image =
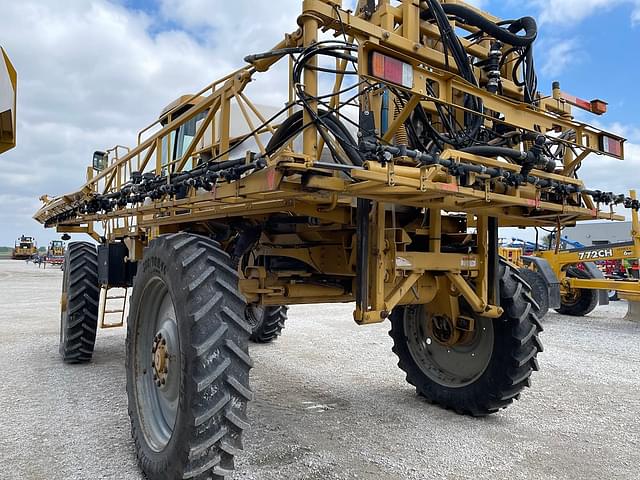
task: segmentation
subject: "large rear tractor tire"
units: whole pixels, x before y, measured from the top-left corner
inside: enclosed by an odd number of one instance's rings
[[[64,273],[61,300],[61,314],[59,351],[64,363],[77,364],[90,362],[94,350],[98,319],[98,307],[100,290],[98,283],[98,268],[97,251],[95,245],[84,242],[77,242],[69,244],[65,256],[65,263],[66,267]]]
[[[252,365],[248,352],[248,340],[251,330],[244,317],[246,303],[238,289],[238,275],[226,253],[214,241],[202,236],[181,233],[157,238],[148,245],[135,279],[127,331],[127,390],[132,433],[140,466],[148,480],[205,479],[223,479],[234,470],[234,458],[242,449],[243,431],[249,427],[245,408],[253,396],[249,386],[249,372]]]
[[[592,312],[598,305],[598,290],[576,289],[561,296],[561,307],[556,311],[564,315],[580,317],[585,316]],[[592,278],[589,273],[576,267],[569,267],[566,272],[568,278],[584,279],[588,279]]]
[[[249,305],[246,310],[246,318],[252,328],[252,333],[249,339],[255,343],[268,343],[272,342],[280,336],[284,328],[287,317],[288,306],[272,306],[264,307]]]
[[[500,262],[500,298],[504,313],[501,318],[496,320],[475,316],[476,328],[470,339],[463,344],[447,346],[436,338],[434,327],[429,327],[427,323],[428,315],[424,306],[405,306],[394,309],[391,316],[392,328],[390,334],[394,342],[393,350],[399,358],[399,366],[406,374],[406,380],[416,387],[417,393],[428,401],[461,414],[483,416],[494,413],[508,406],[520,397],[522,390],[529,386],[531,373],[538,370],[537,354],[543,350],[538,335],[543,329],[534,313],[537,306],[533,299],[528,285],[511,265]]]
[[[544,279],[539,272],[525,268],[519,269],[519,275],[528,283],[531,288],[531,293],[533,298],[537,304],[537,308],[534,307],[535,312],[539,320],[542,321],[547,314],[549,309],[549,291]]]

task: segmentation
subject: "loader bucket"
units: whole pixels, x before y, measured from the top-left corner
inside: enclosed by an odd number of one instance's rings
[[[17,74],[4,49],[0,48],[0,154],[16,146],[16,102]]]

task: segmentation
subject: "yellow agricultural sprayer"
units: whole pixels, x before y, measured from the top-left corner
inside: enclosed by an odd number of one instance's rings
[[[614,204],[638,210],[636,199],[601,192],[578,179],[578,168],[596,166],[601,155],[624,158],[624,138],[577,121],[571,112],[574,104],[601,115],[607,107],[603,101],[585,102],[564,94],[556,84],[550,97],[539,92],[533,55],[538,26],[531,16],[506,22],[458,1],[360,1],[354,12],[344,9],[341,0],[303,0],[298,25],[273,48],[247,56],[244,67],[167,107],[156,121],[141,131],[136,146],[96,151],[84,185],[74,192],[48,198],[34,218],[60,232],[88,234],[96,243],[71,243],[67,251],[62,297],[60,353],[67,363],[90,362],[99,321],[98,296],[113,288],[132,288],[127,325],[127,388],[133,438],[142,470],[150,479],[219,479],[231,473],[249,421],[245,409],[251,398],[249,340],[269,341],[279,334],[286,319],[286,305],[354,301],[354,319],[360,326],[389,321],[399,365],[421,396],[461,413],[479,416],[495,413],[513,403],[530,383],[541,350],[538,305],[516,267],[498,256],[498,227],[556,226],[594,219],[623,220],[608,208]],[[281,109],[260,108],[249,98],[264,76],[277,74],[276,63],[285,65],[288,103]],[[559,298],[557,281],[545,286]]]

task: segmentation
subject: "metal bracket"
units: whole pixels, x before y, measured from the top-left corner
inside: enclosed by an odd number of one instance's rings
[[[390,186],[394,186],[396,185],[395,176],[395,166],[393,162],[388,162],[387,165],[387,184]]]

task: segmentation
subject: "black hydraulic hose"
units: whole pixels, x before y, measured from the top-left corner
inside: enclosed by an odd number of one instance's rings
[[[475,75],[467,54],[460,40],[451,26],[448,19],[447,14],[439,0],[427,0],[427,4],[429,8],[422,11],[428,16],[425,18],[434,18],[439,29],[444,49],[445,58],[448,58],[448,53],[450,50],[461,76],[474,86],[478,86],[478,81]],[[470,131],[466,134],[471,138],[475,138],[480,130],[484,119],[480,116],[469,113],[465,113],[465,125]],[[465,95],[464,106],[470,110],[482,113],[484,109],[482,99],[467,94]]]
[[[341,121],[335,115],[319,109],[318,115],[328,130],[332,132],[340,145],[347,155],[350,162],[354,165],[359,166],[363,166],[363,160],[354,140],[349,132]],[[303,111],[298,111],[286,119],[279,127],[267,145],[266,150],[268,154],[272,153],[280,148],[291,138],[303,129]]]
[[[554,159],[543,156],[540,149],[544,146],[544,139],[541,139],[541,146],[535,147],[531,151],[523,152],[509,148],[493,146],[476,146],[463,149],[461,151],[484,157],[496,157],[498,156],[510,158],[523,167],[521,173],[526,176],[535,168],[543,170],[549,173],[553,173],[556,168],[556,163]]]
[[[521,162],[527,160],[528,156],[527,152],[523,152],[509,148],[504,147],[486,146],[474,146],[462,149],[460,150],[463,152],[485,157],[494,157],[498,156],[510,158],[517,162]]]
[[[441,165],[458,175],[469,173],[477,173],[488,176],[495,179],[502,178],[508,183],[515,184],[530,184],[535,185],[541,188],[549,188],[558,190],[568,194],[582,192],[582,188],[572,184],[567,184],[550,179],[546,179],[525,173],[524,175],[514,172],[505,169],[461,162],[449,159],[444,159],[437,155],[426,154],[422,152],[406,148],[405,146],[386,146],[363,142],[362,146],[363,150],[386,154],[391,158],[400,157],[407,157],[415,159],[422,166]],[[508,150],[517,156],[520,152],[509,149],[503,149]],[[485,147],[488,148],[496,149],[499,147]],[[486,148],[484,147],[472,147],[475,148]],[[522,155],[527,156],[524,152]]]
[[[443,10],[449,15],[455,16],[463,20],[468,24],[476,27],[496,39],[513,46],[520,47],[526,47],[532,44],[536,39],[538,34],[538,30],[536,20],[531,17],[524,17],[514,21],[510,24],[508,28],[504,28],[493,22],[487,19],[477,12],[461,4],[448,4],[442,4]],[[423,18],[430,18],[429,12],[423,12]],[[516,33],[524,31],[523,36]]]
[[[537,80],[533,60],[533,44],[537,37],[538,31],[536,20],[531,17],[525,17],[515,20],[497,24],[487,19],[477,12],[470,8],[460,4],[442,4],[437,0],[429,0],[430,9],[422,11],[421,17],[425,20],[434,20],[440,25],[442,21],[441,17],[443,12],[448,16],[454,16],[464,21],[469,25],[477,27],[483,32],[504,43],[511,45],[516,49],[522,49],[521,57],[514,67],[514,80],[518,86],[525,87],[525,102],[534,104],[537,87]],[[523,63],[524,75],[524,81],[520,81],[516,78],[518,67]],[[504,25],[508,25],[505,29]]]

